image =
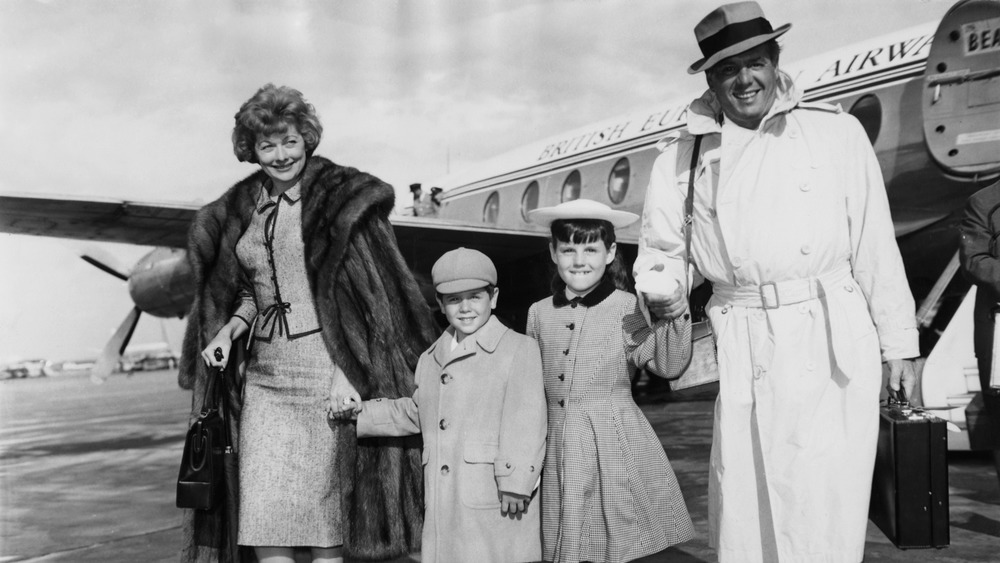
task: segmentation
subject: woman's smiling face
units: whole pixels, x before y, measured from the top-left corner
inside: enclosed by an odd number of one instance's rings
[[[267,136],[258,134],[254,147],[259,164],[266,174],[271,178],[277,189],[283,191],[293,186],[298,180],[304,167],[306,159],[306,144],[303,138],[294,125],[289,125],[285,131]]]

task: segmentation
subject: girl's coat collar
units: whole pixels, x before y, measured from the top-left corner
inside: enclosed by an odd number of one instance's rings
[[[614,292],[616,288],[613,282],[609,278],[604,278],[595,289],[583,297],[572,300],[567,299],[565,292],[565,283],[560,282],[553,295],[553,303],[556,308],[564,307],[574,302],[587,307],[592,307],[602,302]]]

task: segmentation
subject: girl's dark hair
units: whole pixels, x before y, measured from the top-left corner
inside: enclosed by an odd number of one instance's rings
[[[583,244],[601,241],[608,251],[616,241],[614,226],[608,221],[596,219],[562,219],[553,221],[550,228],[551,236],[551,243],[553,247],[559,242],[571,244]],[[602,281],[611,281],[615,287],[624,291],[629,291],[629,275],[620,249],[611,264],[607,266]],[[551,288],[554,295],[564,290],[565,284],[556,270],[551,282]]]

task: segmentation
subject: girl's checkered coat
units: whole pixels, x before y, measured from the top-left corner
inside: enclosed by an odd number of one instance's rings
[[[654,553],[693,537],[693,527],[675,476],[658,438],[632,398],[630,388],[631,375],[638,366],[648,368],[665,377],[679,377],[690,357],[690,320],[683,319],[649,328],[637,307],[636,296],[617,289],[607,280],[582,299],[568,302],[562,292],[531,305],[526,332],[540,343],[549,422],[542,496],[543,559],[559,562],[593,561],[610,562],[628,561]]]

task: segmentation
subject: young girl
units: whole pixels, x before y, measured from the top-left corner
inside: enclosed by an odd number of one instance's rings
[[[527,334],[537,340],[542,354],[543,376],[548,405],[548,438],[542,486],[542,529],[543,559],[555,562],[621,562],[655,553],[693,537],[693,527],[675,476],[657,437],[630,394],[630,380],[635,368],[645,368],[667,378],[677,378],[690,360],[691,327],[688,315],[670,322],[658,320],[651,329],[637,307],[637,297],[622,290],[627,279],[621,257],[617,255],[614,229],[633,223],[639,217],[590,200],[577,200],[530,212],[535,224],[551,225],[550,253],[559,275],[553,279],[553,296],[534,303],[528,313]]]

